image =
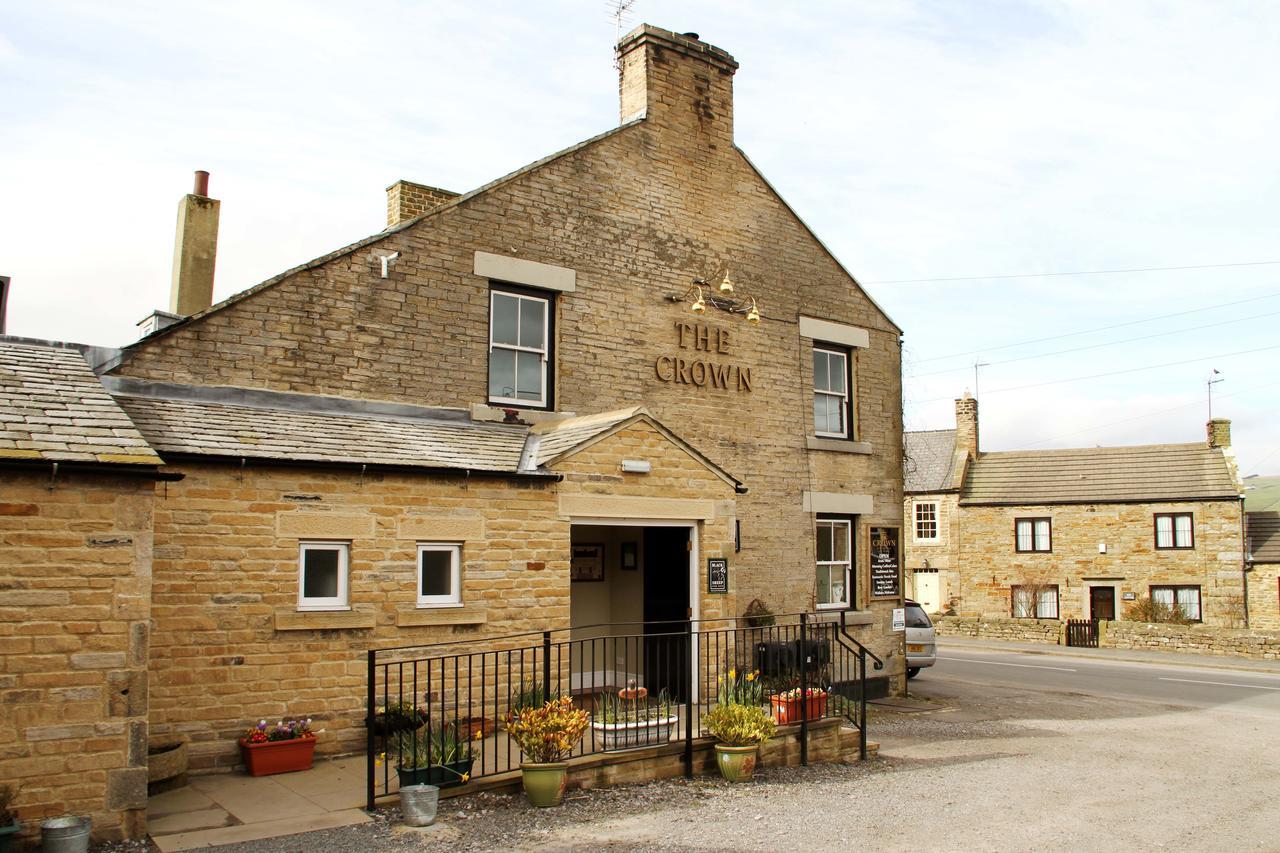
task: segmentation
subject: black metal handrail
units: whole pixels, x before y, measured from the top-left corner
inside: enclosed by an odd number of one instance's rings
[[[866,680],[868,656],[880,670],[881,660],[846,632],[842,613],[839,623],[796,612],[779,616],[769,626],[740,626],[736,618],[599,624],[368,651],[367,660],[367,806],[393,792],[391,768],[394,763],[403,777],[434,784],[458,782],[514,771],[519,768],[519,750],[498,726],[510,711],[564,694],[592,712],[592,726],[573,750],[573,756],[682,742],[685,772],[692,776],[694,738],[701,730],[701,714],[726,688],[728,672],[750,701],[769,701],[776,719],[801,725],[800,760],[807,765],[809,722],[824,717],[843,717],[860,729],[862,757],[866,757]],[[471,648],[444,655],[439,652],[463,644]],[[798,701],[778,695],[795,687]],[[857,713],[850,707],[856,689]]]

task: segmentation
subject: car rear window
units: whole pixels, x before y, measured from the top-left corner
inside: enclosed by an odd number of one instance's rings
[[[931,623],[926,613],[919,605],[915,606],[907,606],[905,616],[906,626],[910,628],[928,628],[932,627]]]

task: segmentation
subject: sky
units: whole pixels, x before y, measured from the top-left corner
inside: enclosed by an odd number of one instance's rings
[[[1208,379],[1216,369],[1212,415],[1230,418],[1241,474],[1280,474],[1280,98],[1280,3],[1124,0],[770,3],[633,0],[621,31],[646,23],[700,36],[735,55],[735,141],[904,332],[904,413],[907,429],[950,428],[956,396],[977,392],[983,451],[1202,441],[1208,416]],[[176,210],[196,168],[211,171],[210,195],[222,200],[215,301],[383,228],[386,186],[401,178],[464,192],[617,124],[616,20],[606,0],[499,2],[180,1],[0,2],[0,273],[13,277],[8,333],[114,346],[136,339],[135,322],[167,305]]]

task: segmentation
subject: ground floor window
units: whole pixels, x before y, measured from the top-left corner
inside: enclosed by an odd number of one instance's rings
[[[348,560],[349,544],[342,542],[301,542],[300,546],[299,567],[298,610],[311,610],[343,609],[348,607]]]
[[[1011,587],[1012,615],[1016,618],[1030,618],[1059,619],[1058,596],[1058,585],[1016,585]]]
[[[850,607],[853,600],[852,579],[853,529],[852,520],[847,518],[819,517],[816,524],[817,558],[816,604],[820,608]]]
[[[1176,586],[1151,586],[1150,591],[1150,596],[1153,603],[1179,610],[1185,618],[1195,621],[1201,621],[1201,591],[1199,586],[1189,585],[1180,585]]]
[[[417,603],[419,607],[455,606],[461,604],[460,583],[460,556],[461,546],[457,544],[419,543],[418,548],[418,592]]]

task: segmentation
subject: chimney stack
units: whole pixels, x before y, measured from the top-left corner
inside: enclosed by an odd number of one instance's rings
[[[732,79],[739,64],[726,51],[701,41],[696,33],[678,34],[645,24],[623,37],[615,48],[620,76],[620,120],[626,122],[643,115],[647,123],[707,149],[729,152],[733,144],[733,112]]]
[[[0,335],[6,334],[6,318],[8,301],[10,284],[10,277],[6,276],[0,276]]]
[[[389,228],[422,215],[434,208],[459,197],[459,193],[403,180],[399,180],[387,188],[387,227]]]
[[[1207,421],[1207,443],[1209,448],[1231,448],[1231,421],[1227,419],[1215,418]]]
[[[966,391],[963,397],[955,400],[956,437],[955,442],[957,450],[966,452],[975,459],[979,454],[978,402]]]
[[[169,313],[183,317],[198,313],[211,306],[212,300],[220,201],[208,197],[208,171],[196,171],[193,192],[182,199],[179,205],[176,234]]]

